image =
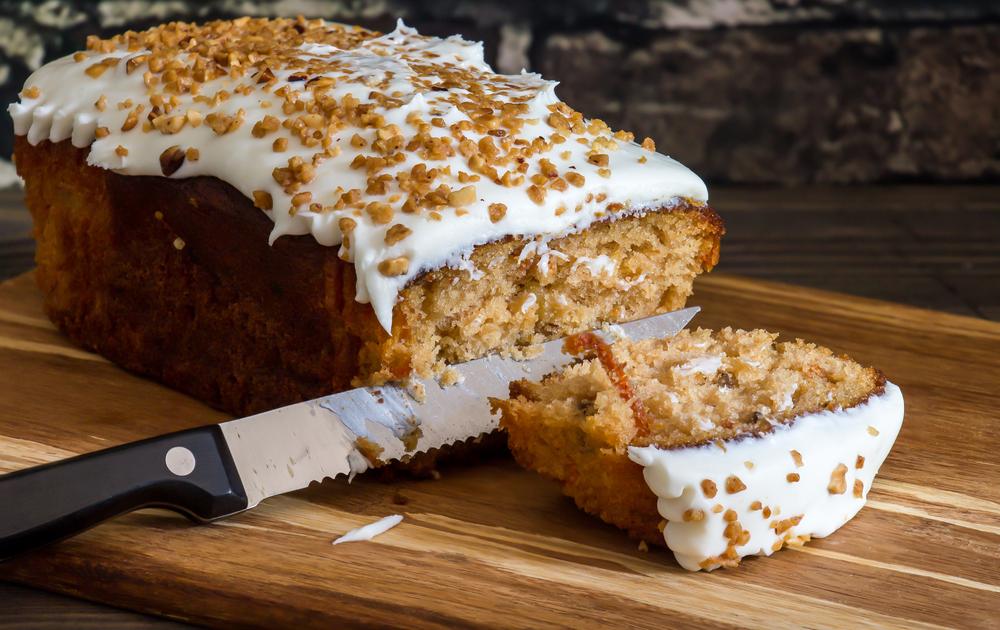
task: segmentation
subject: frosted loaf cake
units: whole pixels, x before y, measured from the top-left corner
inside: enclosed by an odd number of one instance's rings
[[[389,35],[319,20],[243,19],[198,25],[173,23],[104,40],[91,37],[86,50],[48,64],[31,76],[10,112],[16,128],[15,156],[36,225],[38,276],[48,314],[69,337],[119,363],[235,413],[246,413],[336,391],[359,382],[376,382],[438,372],[444,365],[613,322],[683,307],[695,276],[716,264],[722,223],[708,205],[705,184],[685,167],[656,151],[652,143],[586,118],[556,98],[555,83],[533,74],[499,75],[484,62],[480,43],[423,36],[401,24]]]

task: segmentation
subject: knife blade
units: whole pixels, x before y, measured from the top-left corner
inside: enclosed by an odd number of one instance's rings
[[[156,437],[0,476],[0,559],[76,534],[114,516],[145,507],[165,507],[200,521],[211,521],[256,507],[263,499],[301,489],[322,479],[357,474],[371,467],[493,432],[499,425],[488,404],[489,397],[506,397],[510,381],[540,377],[577,359],[563,352],[564,338],[542,343],[540,352],[525,360],[494,355],[451,366],[458,376],[446,387],[433,378],[419,379],[408,384],[358,388],[242,418]],[[691,307],[619,325],[621,333],[633,339],[672,336],[684,327],[700,309]]]

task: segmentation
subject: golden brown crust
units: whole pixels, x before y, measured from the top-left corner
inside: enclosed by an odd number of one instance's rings
[[[554,242],[570,251],[612,242],[628,229],[658,256],[640,260],[662,274],[631,290],[610,289],[566,264],[544,279],[516,256],[525,243],[514,239],[482,246],[473,251],[473,262],[482,269],[494,258],[501,261],[482,282],[470,282],[466,271],[443,269],[428,272],[404,290],[395,311],[392,337],[381,329],[369,305],[356,303],[354,267],[337,258],[337,248],[320,246],[310,236],[282,237],[271,247],[267,241],[273,223],[236,189],[214,178],[173,179],[119,175],[86,165],[87,149],[73,148],[68,141],[31,146],[20,136],[15,142],[18,170],[26,183],[26,202],[35,219],[37,277],[49,316],[70,338],[133,371],[151,377],[234,414],[246,414],[345,389],[360,380],[377,381],[430,373],[446,361],[465,360],[514,342],[531,343],[595,325],[599,318],[617,321],[682,306],[695,276],[716,263],[722,223],[711,209],[691,205],[600,225]],[[529,289],[537,292],[543,306],[527,314],[508,310],[488,328],[468,329],[477,305],[485,312],[494,304],[508,304]],[[605,294],[597,308],[560,312],[548,299],[556,286],[570,292],[581,305]]]

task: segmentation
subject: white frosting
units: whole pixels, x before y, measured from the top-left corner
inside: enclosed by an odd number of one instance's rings
[[[582,266],[587,269],[592,276],[596,277],[605,274],[613,274],[616,268],[616,262],[605,254],[601,254],[595,257],[589,257],[585,256],[577,257],[572,266],[572,270]]]
[[[646,278],[646,273],[644,272],[633,280],[620,280],[616,283],[618,287],[623,290],[627,290],[644,282]]]
[[[722,357],[718,355],[708,355],[694,358],[682,364],[671,368],[681,375],[685,376],[693,374],[698,374],[711,375],[717,373],[722,364]]]
[[[369,541],[375,537],[384,533],[397,525],[403,520],[403,516],[398,514],[385,517],[377,521],[352,530],[332,542],[335,545],[348,542]]]
[[[532,292],[528,294],[528,295],[523,302],[519,310],[521,314],[527,313],[529,310],[535,306],[537,302],[537,298],[536,294]]]
[[[587,177],[584,185],[557,192],[551,189],[539,205],[529,199],[525,186],[506,187],[484,177],[475,182],[476,196],[461,215],[452,208],[442,209],[442,220],[430,220],[427,213],[399,213],[401,202],[390,200],[394,189],[383,195],[365,193],[365,201],[385,202],[398,208],[393,221],[413,230],[408,237],[391,245],[385,243],[386,225],[378,225],[366,214],[359,218],[349,210],[314,212],[303,206],[290,213],[291,197],[271,176],[275,168],[285,167],[290,157],[299,156],[308,163],[316,149],[306,148],[284,128],[258,139],[250,131],[267,113],[281,117],[281,98],[257,86],[249,77],[222,77],[203,83],[200,93],[208,96],[225,89],[232,96],[216,106],[194,101],[190,93],[178,94],[179,112],[245,114],[245,123],[233,132],[217,135],[207,124],[187,125],[175,134],[120,130],[130,110],[116,105],[127,100],[150,106],[142,71],[126,72],[126,62],[149,51],[119,49],[111,53],[89,52],[81,63],[68,56],[47,64],[30,76],[20,102],[9,106],[16,133],[33,143],[71,139],[75,147],[91,147],[87,163],[128,175],[162,175],[159,157],[170,146],[198,148],[200,160],[187,160],[169,177],[215,176],[249,197],[259,189],[271,194],[274,209],[265,213],[274,221],[271,242],[284,235],[311,234],[321,245],[336,246],[344,242],[337,219],[348,215],[359,221],[348,248],[341,247],[340,255],[356,265],[358,302],[370,302],[384,328],[391,332],[392,310],[402,287],[421,272],[448,265],[462,268],[472,247],[510,235],[554,235],[582,229],[598,219],[668,206],[679,198],[707,201],[705,184],[682,164],[631,142],[616,140],[617,150],[608,151],[610,176],[601,176],[597,165],[588,162],[589,146],[570,139],[544,155],[563,173],[576,172]],[[464,68],[481,74],[488,89],[502,90],[504,97],[524,99],[529,109],[517,139],[550,138],[555,130],[546,122],[552,105],[558,103],[554,83],[534,74],[496,75],[484,60],[482,44],[455,36],[444,39],[423,36],[400,23],[394,31],[348,50],[312,43],[300,46],[301,56],[337,62],[342,70],[329,74],[338,80],[328,93],[339,99],[349,94],[366,103],[374,85],[403,102],[399,107],[378,110],[408,138],[417,128],[406,119],[414,113],[426,121],[437,115],[449,125],[471,119],[465,112],[444,100],[450,92],[427,89],[427,70],[418,79],[413,63],[448,69]],[[366,189],[366,170],[348,167],[355,157],[371,151],[352,147],[351,139],[357,132],[371,145],[375,130],[347,125],[332,136],[341,153],[316,165],[314,179],[300,188],[320,204],[332,204],[344,190]],[[464,157],[457,153],[442,160],[427,160],[428,167],[451,168],[451,174],[437,179],[455,191],[468,184],[458,182],[458,172],[470,170]],[[407,256],[409,268],[403,275],[386,276],[377,269],[382,260]],[[95,79],[83,73],[86,68],[110,56],[123,59]],[[381,172],[392,175],[424,160],[408,150],[404,161]],[[278,69],[276,88],[287,84],[298,90],[304,83],[288,83],[292,70]],[[488,205],[504,203],[507,214],[495,223],[490,220]],[[281,135],[289,138],[288,151],[273,152],[270,143]],[[449,137],[449,128],[432,127],[431,136]],[[233,90],[243,84],[254,88],[245,95]],[[108,104],[101,112],[94,104],[103,96]],[[484,137],[471,130],[465,134],[475,142]],[[96,139],[97,128],[107,128],[108,134]],[[586,132],[591,140],[607,134]],[[311,93],[304,90],[300,98],[308,101]],[[596,261],[592,271],[607,268]],[[430,72],[431,82],[441,79]]]
[[[644,479],[658,498],[658,511],[668,521],[664,531],[665,541],[683,567],[690,570],[713,569],[722,565],[720,558],[729,551],[729,561],[749,555],[770,555],[784,541],[794,545],[811,537],[826,537],[852,518],[864,504],[875,475],[891,449],[901,425],[905,406],[898,386],[886,382],[884,393],[852,408],[805,415],[764,435],[715,444],[686,448],[629,447],[629,458],[644,467]],[[727,479],[735,475],[744,488],[732,494],[727,491]],[[703,479],[715,484],[716,495],[709,497],[703,489]],[[833,477],[840,466],[846,467],[841,485]],[[740,531],[745,539],[741,544],[730,544]],[[856,482],[861,482],[860,497],[855,494]],[[798,481],[791,481],[788,475],[798,475]],[[726,532],[731,522],[739,523]]]

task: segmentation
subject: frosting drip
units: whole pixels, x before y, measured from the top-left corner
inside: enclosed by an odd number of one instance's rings
[[[371,303],[382,326],[391,331],[393,309],[401,289],[420,272],[464,261],[473,247],[510,235],[553,235],[583,229],[596,220],[670,205],[680,198],[707,201],[705,183],[681,164],[654,151],[650,141],[637,145],[628,134],[583,118],[555,97],[556,84],[535,74],[497,75],[484,60],[482,44],[456,37],[426,37],[400,23],[387,35],[320,21],[244,20],[203,25],[170,25],[110,40],[93,40],[85,51],[49,63],[30,76],[19,101],[9,106],[16,132],[32,143],[71,140],[75,147],[90,147],[89,164],[127,175],[157,175],[177,178],[213,176],[237,188],[274,221],[270,242],[285,235],[311,234],[320,245],[339,246],[339,255],[357,268],[357,301]]]

